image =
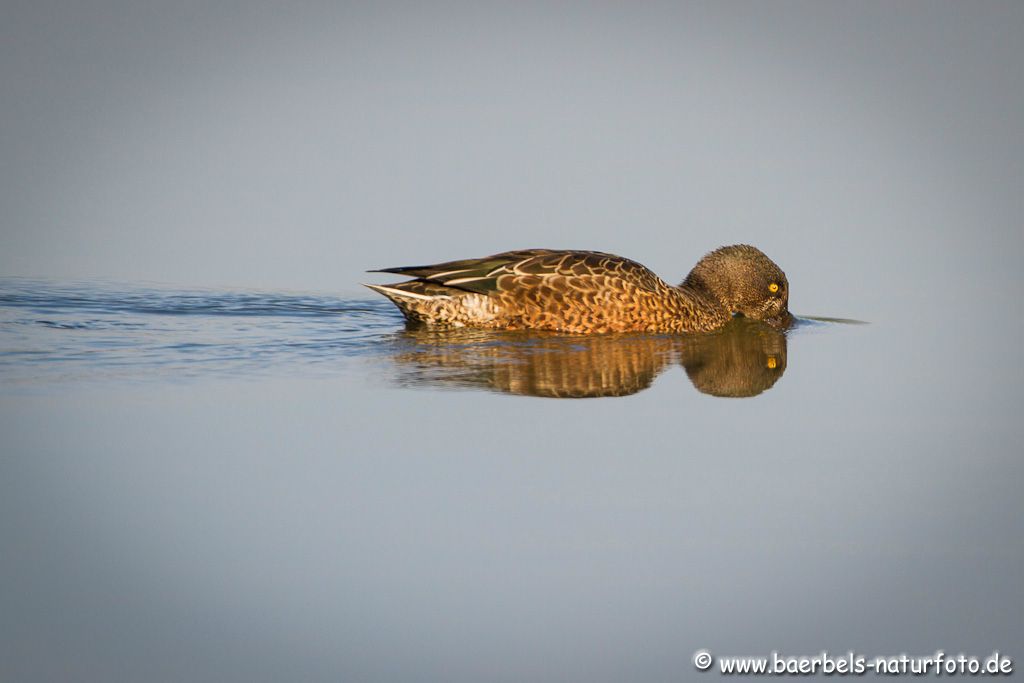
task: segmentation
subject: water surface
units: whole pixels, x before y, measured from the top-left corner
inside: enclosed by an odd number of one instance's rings
[[[696,675],[690,657],[700,647],[717,654],[856,652],[867,654],[1000,651],[1019,656],[1023,623],[1020,429],[1014,411],[1020,387],[999,360],[1016,338],[994,326],[945,328],[938,319],[913,317],[861,326],[805,319],[786,334],[740,319],[718,333],[693,337],[646,335],[581,336],[408,330],[388,301],[305,293],[206,291],[129,284],[0,280],[0,541],[3,545],[0,662],[10,680],[381,680],[686,680]]]

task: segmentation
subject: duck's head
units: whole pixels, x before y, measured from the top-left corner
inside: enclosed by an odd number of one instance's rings
[[[788,325],[791,319],[788,309],[789,288],[785,273],[760,250],[748,245],[733,245],[719,248],[703,257],[684,280],[683,286],[702,293],[718,303],[733,316],[740,315],[778,325]]]

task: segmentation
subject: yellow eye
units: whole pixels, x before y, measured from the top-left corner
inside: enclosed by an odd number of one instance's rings
[[[770,284],[768,288],[771,293],[777,293],[779,290],[779,286],[778,284],[774,282]]]
[[[775,357],[769,356],[767,360],[767,369],[775,369],[777,366],[777,361]]]

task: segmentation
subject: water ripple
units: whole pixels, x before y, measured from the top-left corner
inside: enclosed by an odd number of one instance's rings
[[[319,371],[339,370],[345,362],[377,352],[379,336],[401,327],[402,318],[387,301],[349,299],[320,294],[298,293],[179,290],[105,283],[74,283],[0,277],[0,378],[5,384],[115,376],[134,379],[215,374],[263,374],[316,365]]]

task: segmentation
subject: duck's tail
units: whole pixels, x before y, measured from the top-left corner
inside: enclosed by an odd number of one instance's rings
[[[413,280],[405,282],[383,285],[363,284],[368,288],[383,295],[393,302],[408,320],[414,322],[432,322],[436,317],[441,307],[452,299],[452,294],[458,291],[437,284],[419,280]]]

